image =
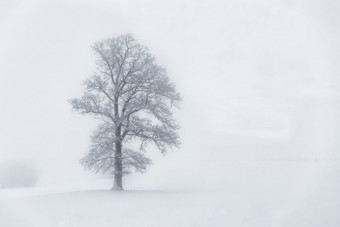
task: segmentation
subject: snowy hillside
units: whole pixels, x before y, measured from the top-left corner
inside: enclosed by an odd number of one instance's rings
[[[0,227],[41,227],[45,226],[60,227],[80,226],[85,227],[102,226],[186,226],[232,226],[237,227],[242,226],[263,227],[282,226],[299,227],[303,226],[314,227],[337,227],[340,220],[338,213],[340,202],[338,195],[340,189],[339,174],[332,171],[336,162],[322,160],[316,161],[298,161],[278,161],[245,163],[237,171],[246,166],[249,170],[253,170],[242,176],[238,172],[238,180],[230,178],[220,179],[221,183],[225,184],[225,189],[188,190],[130,190],[117,192],[108,190],[112,182],[107,180],[88,182],[87,187],[83,185],[53,189],[35,188],[8,189],[0,190]],[[206,183],[211,184],[214,180],[207,179]],[[83,191],[87,188],[94,190]]]

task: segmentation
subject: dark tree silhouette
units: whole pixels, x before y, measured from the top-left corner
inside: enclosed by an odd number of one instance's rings
[[[93,49],[98,57],[96,73],[84,82],[84,92],[82,98],[69,100],[73,108],[81,114],[90,114],[103,121],[91,137],[92,143],[89,153],[80,161],[84,166],[97,172],[111,172],[114,176],[114,184],[113,189],[119,190],[123,189],[122,182],[123,175],[130,173],[131,169],[144,173],[151,160],[144,155],[148,144],[154,144],[162,153],[166,153],[168,148],[179,145],[179,137],[177,133],[178,126],[172,117],[171,106],[177,107],[181,98],[174,85],[170,82],[165,69],[157,65],[146,47],[142,46],[130,35],[123,35],[115,38],[109,38],[93,45]],[[139,150],[134,150],[128,145],[132,143],[139,143]]]

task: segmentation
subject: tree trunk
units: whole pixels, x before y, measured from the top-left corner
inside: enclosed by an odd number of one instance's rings
[[[112,189],[115,190],[123,190],[122,181],[122,176],[123,178],[122,172],[123,174],[122,167],[122,150],[121,131],[121,126],[118,126],[115,132],[116,139],[115,144],[115,153],[114,172],[114,185]]]

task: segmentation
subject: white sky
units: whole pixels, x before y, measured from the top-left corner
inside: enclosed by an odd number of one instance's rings
[[[311,141],[316,138],[331,138],[322,142],[338,147],[335,127],[339,125],[336,115],[339,111],[339,75],[340,3],[335,0],[312,1],[274,0],[251,1],[243,0],[214,0],[204,1],[184,0],[74,1],[45,1],[41,0],[15,1],[0,1],[0,160],[25,158],[33,160],[55,175],[82,171],[77,161],[87,152],[90,134],[97,123],[89,117],[84,117],[72,112],[67,100],[81,95],[81,82],[93,73],[95,59],[90,47],[95,41],[125,33],[131,33],[154,54],[159,64],[167,68],[171,79],[183,96],[182,110],[176,111],[181,126],[182,148],[169,155],[168,159],[157,158],[166,167],[163,174],[175,164],[183,168],[200,166],[198,160],[208,158],[213,161],[227,159],[236,157],[249,158],[292,157],[309,156],[310,152],[296,153],[297,147],[315,147]],[[295,148],[282,151],[272,150],[270,144],[274,141]],[[262,149],[249,152],[244,144],[255,144]],[[162,169],[157,164],[151,172]]]

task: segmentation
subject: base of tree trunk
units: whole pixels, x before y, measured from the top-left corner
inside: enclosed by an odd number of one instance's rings
[[[111,190],[117,191],[121,191],[125,190],[121,187],[115,185],[115,186],[112,187]]]

